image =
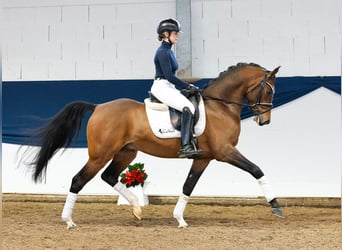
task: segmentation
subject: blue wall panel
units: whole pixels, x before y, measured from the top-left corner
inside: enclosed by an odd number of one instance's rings
[[[84,101],[94,103],[101,103],[120,98],[131,98],[142,102],[148,95],[153,80],[91,80],[89,81],[36,81],[4,82],[2,96],[3,118],[2,139],[4,143],[24,144],[28,143],[27,140],[34,130],[44,125],[46,119],[51,117],[61,110],[66,104],[76,101]],[[276,91],[273,104],[277,107],[304,95],[320,87],[325,87],[337,93],[341,93],[341,77],[281,77],[277,78]],[[78,137],[72,144],[73,147],[87,147],[84,125]],[[201,88],[212,79],[203,79],[193,84]],[[241,117],[243,119],[252,116],[251,110],[243,109]]]

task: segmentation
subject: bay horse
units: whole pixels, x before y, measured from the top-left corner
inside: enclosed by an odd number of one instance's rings
[[[88,160],[82,169],[73,177],[62,213],[62,218],[66,223],[68,229],[76,226],[72,219],[72,213],[78,194],[87,183],[110,161],[108,166],[101,175],[102,179],[128,200],[133,209],[133,214],[137,219],[141,219],[142,213],[137,197],[117,179],[120,174],[134,159],[139,151],[155,156],[166,158],[177,158],[180,145],[180,138],[161,139],[155,136],[152,132],[146,115],[145,104],[129,99],[121,98],[109,102],[98,104],[83,102],[74,102],[67,105],[57,114],[33,137],[40,147],[34,158],[29,164],[33,166],[33,180],[37,182],[42,180],[45,176],[48,163],[55,153],[63,147],[67,148],[79,130],[86,113],[92,112],[87,124]],[[267,200],[270,204],[272,213],[279,217],[283,217],[282,211],[272,190],[271,185],[261,169],[241,154],[236,148],[240,132],[241,121],[240,116],[243,107],[249,107],[253,112],[255,122],[260,126],[268,124],[270,120],[273,98],[275,91],[275,78],[280,66],[270,71],[256,64],[238,63],[237,65],[231,66],[200,91],[204,101],[206,113],[206,124],[203,134],[197,138],[201,153],[193,159],[191,168],[183,186],[183,192],[179,197],[173,212],[173,216],[178,222],[179,228],[188,226],[184,219],[183,214],[190,196],[202,173],[213,159],[231,164],[251,174],[258,182]]]

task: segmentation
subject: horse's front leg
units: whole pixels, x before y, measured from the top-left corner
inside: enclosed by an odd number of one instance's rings
[[[185,209],[190,196],[195,186],[203,172],[207,166],[209,164],[210,160],[194,160],[193,163],[186,180],[183,186],[183,192],[179,197],[178,201],[175,208],[173,212],[173,214],[174,218],[179,222],[178,228],[183,228],[188,227],[188,225],[185,221],[183,217],[184,211]]]
[[[230,150],[228,154],[225,154],[224,161],[229,163],[251,174],[258,182],[263,192],[266,199],[270,204],[272,208],[272,214],[273,214],[279,217],[284,218],[282,211],[277,201],[276,197],[270,184],[267,178],[259,167],[250,161],[245,157],[235,148],[234,148]]]

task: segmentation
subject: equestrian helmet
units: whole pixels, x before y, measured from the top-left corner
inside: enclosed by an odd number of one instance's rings
[[[170,32],[172,31],[181,32],[181,26],[179,22],[175,19],[169,18],[171,19],[166,19],[161,21],[158,26],[157,29],[157,33],[161,36],[164,31],[168,31]]]

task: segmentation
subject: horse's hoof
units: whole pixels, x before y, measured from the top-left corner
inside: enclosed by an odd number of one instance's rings
[[[189,227],[188,226],[188,224],[186,223],[182,224],[179,224],[178,227],[180,229]]]
[[[183,228],[187,228],[188,226],[188,225],[182,217],[175,217],[179,224],[178,227],[179,229]]]
[[[140,206],[133,206],[133,210],[132,212],[135,217],[139,220],[143,219],[142,218],[142,211]]]
[[[272,214],[280,218],[285,218],[281,209],[282,208],[272,208],[271,211],[272,209]]]
[[[67,224],[67,229],[72,229],[77,227],[77,225],[72,221],[68,221],[66,222]]]

